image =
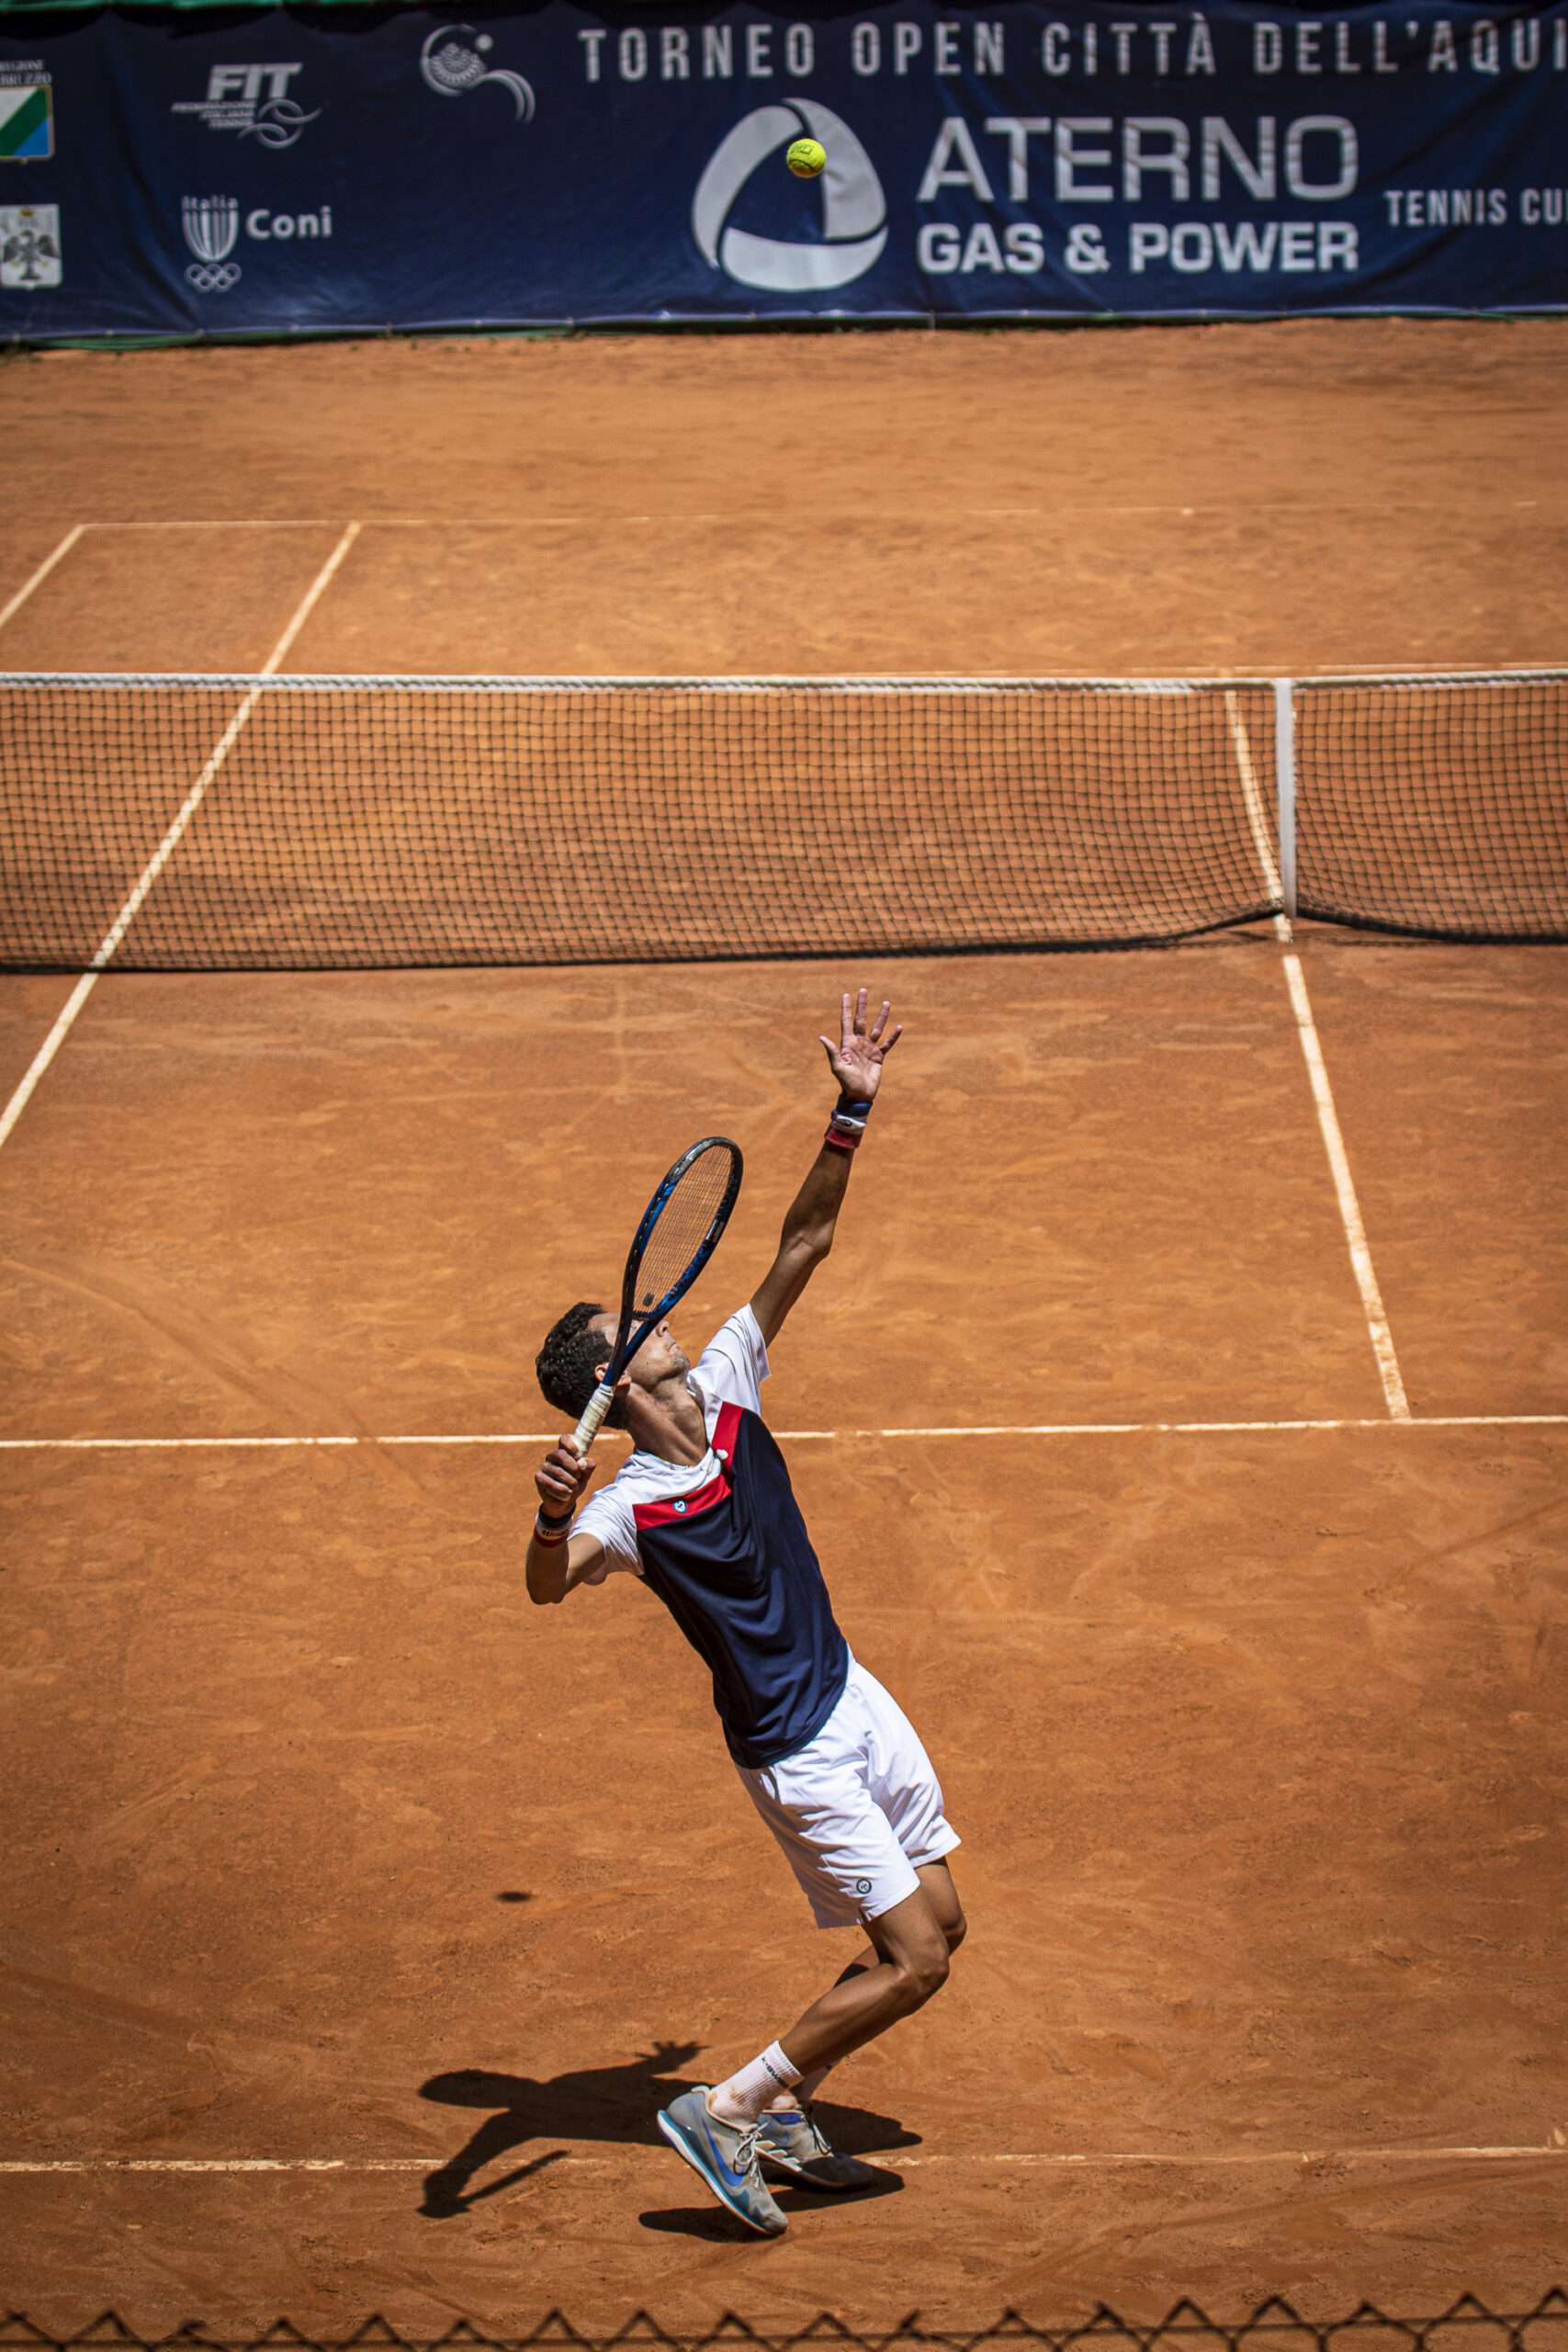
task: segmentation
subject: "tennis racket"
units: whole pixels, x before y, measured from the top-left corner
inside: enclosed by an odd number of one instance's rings
[[[671,1167],[660,1184],[637,1230],[626,1262],[617,1333],[603,1383],[594,1391],[574,1433],[579,1456],[585,1454],[609,1409],[617,1380],[653,1329],[692,1286],[719,1242],[738,1197],[744,1168],[740,1148],[729,1139],[712,1136],[692,1146]]]

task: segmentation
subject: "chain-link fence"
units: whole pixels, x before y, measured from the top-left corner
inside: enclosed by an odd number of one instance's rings
[[[1130,2321],[1102,2303],[1083,2321],[1052,2326],[1035,2324],[1010,2310],[991,2324],[971,2330],[923,2325],[917,2311],[886,2331],[852,2326],[829,2312],[798,2327],[757,2326],[730,2312],[708,2328],[666,2328],[642,2311],[614,2332],[580,2330],[558,2309],[523,2333],[500,2333],[464,2319],[437,2335],[394,2327],[378,2314],[345,2332],[312,2335],[282,2318],[254,2335],[188,2322],[167,2335],[141,2335],[111,2310],[74,2334],[55,2335],[17,2312],[0,2324],[0,2352],[160,2352],[161,2347],[196,2347],[197,2352],[440,2352],[471,2346],[480,2352],[529,2352],[558,2345],[595,2352],[646,2345],[686,2352],[728,2346],[758,2347],[758,2352],[794,2352],[799,2346],[853,2347],[853,2352],[969,2352],[1014,2344],[1070,2352],[1076,2347],[1124,2346],[1133,2352],[1191,2346],[1195,2352],[1568,2352],[1568,2292],[1554,2287],[1529,2311],[1500,2313],[1467,2293],[1434,2317],[1404,2317],[1364,2301],[1339,2319],[1313,2318],[1280,2298],[1269,2298],[1240,2321],[1219,2321],[1185,2298],[1156,2323]]]

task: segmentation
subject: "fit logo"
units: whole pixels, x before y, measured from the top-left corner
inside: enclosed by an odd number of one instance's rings
[[[253,107],[262,101],[264,89],[266,101],[287,98],[289,80],[303,70],[301,62],[285,63],[216,65],[209,69],[206,104],[210,107],[233,99]]]
[[[170,109],[175,115],[197,115],[211,130],[229,131],[274,150],[291,147],[321,109],[307,112],[290,94],[290,83],[304,71],[303,62],[217,63],[209,67],[206,95],[200,99],[177,102]]]

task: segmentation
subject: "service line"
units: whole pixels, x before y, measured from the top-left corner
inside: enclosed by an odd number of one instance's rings
[[[1513,1415],[1422,1416],[1247,1420],[1120,1422],[1116,1423],[911,1426],[779,1430],[772,1432],[781,1442],[991,1438],[1066,1438],[1154,1434],[1235,1434],[1353,1430],[1541,1428],[1568,1426],[1568,1412]],[[441,1447],[546,1445],[560,1442],[559,1430],[526,1432],[378,1435],[243,1435],[185,1437],[27,1437],[0,1439],[0,1451],[276,1450],[353,1446],[367,1442],[379,1447],[420,1446]]]
[[[342,529],[342,517],[334,518],[198,518],[175,521],[164,520],[98,520],[83,526],[96,531],[130,530],[280,529]]]
[[[184,835],[252,714],[262,690],[257,684],[244,696],[171,824],[101,942],[87,972],[76,983],[45,1040],[0,1116],[0,1148],[6,1143],[27,1104],[70,1032],[100,976]],[[259,674],[264,678],[275,674],[313,608],[352,547],[361,526],[351,521],[295,612]],[[83,526],[62,544],[43,571],[64,554]],[[23,593],[24,596],[44,574],[41,571]]]

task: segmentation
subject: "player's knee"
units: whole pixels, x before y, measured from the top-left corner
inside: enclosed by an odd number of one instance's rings
[[[929,1953],[920,1963],[919,1979],[920,1988],[919,1998],[923,2004],[940,1992],[948,1980],[951,1962],[945,1945]]]
[[[908,1955],[900,1972],[904,1981],[906,2002],[911,2009],[922,2006],[936,1995],[946,1982],[950,1969],[949,1954],[944,1942],[940,1943],[933,1939],[929,1945],[923,1944]]]
[[[956,1952],[966,1938],[968,1922],[961,1911],[955,1922],[945,1924],[943,1929],[949,1956]]]

